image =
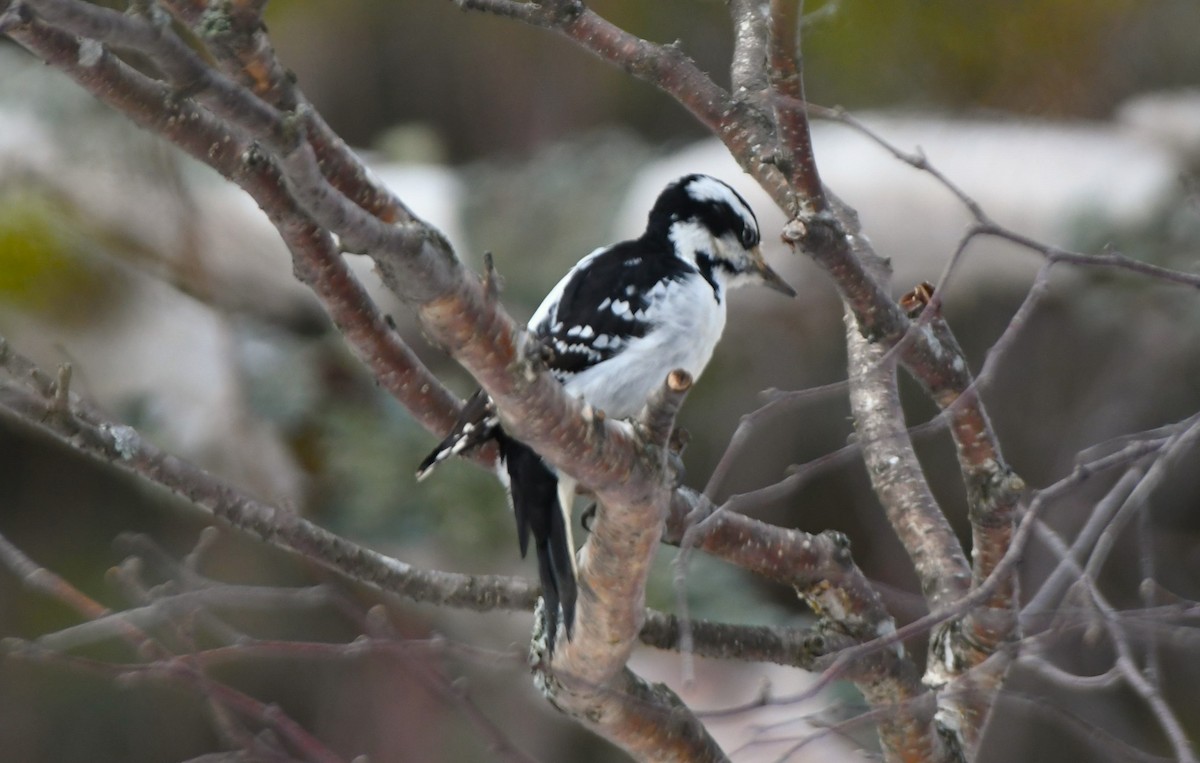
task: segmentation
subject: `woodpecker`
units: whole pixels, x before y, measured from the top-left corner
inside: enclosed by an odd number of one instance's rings
[[[727,292],[743,284],[762,284],[792,297],[796,293],[762,259],[758,221],[745,200],[726,183],[706,175],[690,174],[669,184],[656,199],[641,237],[597,249],[579,261],[547,295],[528,323],[529,332],[546,346],[549,370],[568,392],[611,418],[634,418],[672,370],[683,369],[697,379],[709,361],[725,325]],[[571,530],[576,481],[548,465],[532,449],[508,435],[500,425],[494,404],[482,389],[469,399],[451,433],[421,462],[416,476],[421,480],[442,460],[495,440],[501,457],[497,472],[508,489],[516,520],[520,553],[524,557],[533,536],[545,609],[548,652],[553,653],[560,617],[568,639],[572,637],[577,593],[574,543]]]

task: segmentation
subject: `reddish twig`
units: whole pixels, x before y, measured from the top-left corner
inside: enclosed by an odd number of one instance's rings
[[[769,17],[768,58],[773,104],[778,131],[778,152],[776,163],[788,178],[789,187],[795,191],[797,200],[783,207],[790,217],[798,216],[802,209],[809,215],[828,211],[828,204],[814,157],[802,75],[799,31],[803,0],[771,0]]]

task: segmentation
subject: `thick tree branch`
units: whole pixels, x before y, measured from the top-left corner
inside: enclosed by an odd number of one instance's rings
[[[971,386],[961,354],[952,354],[932,332],[911,332],[907,317],[866,269],[856,253],[870,248],[858,233],[853,213],[838,201],[835,215],[821,203],[785,228],[784,238],[809,254],[830,273],[866,337],[900,353],[900,359],[941,406],[946,407]],[[615,28],[574,2],[557,2],[533,23],[557,29],[607,60],[657,85],[688,107],[723,140],[739,163],[758,179],[784,209],[792,209],[796,175],[792,175],[793,183],[780,184],[779,177],[761,168],[762,139],[770,130],[744,128],[754,123],[743,113],[713,111],[712,106],[727,95],[695,70],[689,61],[677,59],[678,51],[648,43]],[[788,40],[795,41],[795,28],[776,27],[770,55],[774,83],[786,91],[775,95],[785,105],[793,129],[788,141],[795,155],[811,157],[811,141],[798,87],[799,69],[786,63]],[[980,522],[996,528],[1011,527],[1019,480],[1013,482],[1006,464],[995,459],[985,484],[995,483],[994,499],[987,504],[995,512],[975,515]],[[955,434],[992,434],[977,400],[965,400],[954,411]],[[1007,546],[985,547],[977,553],[986,562],[980,569],[991,570],[991,560],[1000,557]],[[810,194],[825,198],[814,172],[807,173]],[[985,540],[1003,540],[1003,531],[982,534]],[[749,134],[760,141],[756,144],[743,139]],[[1003,632],[994,635],[998,642],[1008,634]]]
[[[0,408],[85,454],[112,464],[168,489],[236,530],[249,533],[278,548],[299,553],[324,564],[344,576],[388,593],[421,602],[482,611],[494,609],[532,610],[538,591],[525,580],[500,576],[472,576],[416,568],[375,553],[329,533],[278,507],[266,505],[227,487],[209,475],[154,448],[130,428],[105,419],[0,341],[0,365],[14,380],[0,381]],[[732,625],[699,621],[693,623],[693,651],[702,656],[812,667],[817,656],[806,634],[788,629]],[[645,645],[668,650],[678,649],[678,625],[674,617],[646,609],[639,638]],[[0,538],[0,556],[26,583],[44,588],[49,580],[40,569],[23,565],[23,556]],[[146,627],[138,613],[98,611],[84,613],[92,619],[107,616],[118,629],[124,622]],[[143,614],[157,623],[173,613],[157,603]],[[110,635],[114,629],[98,619],[84,629]],[[178,605],[191,608],[205,602],[190,600]],[[60,408],[58,400],[68,398],[70,407]],[[63,596],[57,585],[44,590]],[[294,601],[295,591],[281,592]]]
[[[728,0],[734,34],[734,47],[730,69],[733,98],[748,97],[763,101],[768,93],[767,52],[767,38],[768,22],[766,6],[758,0]]]
[[[643,412],[638,426],[646,432],[645,445],[657,452],[658,476],[655,484],[642,477],[641,497],[604,488],[598,491],[599,505],[589,538],[580,554],[579,569],[581,586],[574,637],[547,656],[542,640],[534,641],[535,679],[550,702],[641,760],[688,761],[722,761],[726,756],[691,711],[665,686],[649,686],[625,667],[643,625],[645,587],[654,553],[659,545],[665,512],[671,493],[666,483],[666,447],[675,415],[692,384],[689,374],[673,371]]]
[[[719,659],[773,663],[808,669],[815,665],[823,646],[810,630],[780,627],[733,625],[703,620],[690,620],[691,652],[698,656]],[[639,637],[644,645],[668,651],[681,651],[681,624],[678,616],[649,609],[645,611],[645,621]]]
[[[886,350],[881,345],[868,343],[862,336],[852,315],[846,315],[849,354],[850,402],[869,477],[887,516],[912,561],[930,610],[937,611],[949,605],[966,593],[971,584],[971,570],[957,537],[929,488],[904,421],[897,385],[895,364],[885,360]]]
[[[162,0],[162,4],[205,43],[225,74],[240,83],[255,95],[282,112],[300,111],[303,115],[303,127],[324,174],[331,184],[360,207],[385,222],[410,222],[418,220],[410,209],[377,179],[314,109],[308,108],[307,100],[294,81],[294,77],[278,60],[261,19],[262,8],[256,3],[232,3],[215,6],[202,0]]]
[[[663,536],[667,543],[680,543],[691,532],[698,548],[762,576],[793,587],[810,608],[822,618],[816,630],[805,638],[805,657],[814,659],[813,668],[824,662],[819,658],[835,655],[848,644],[866,644],[895,631],[894,622],[873,587],[851,559],[848,541],[843,534],[827,531],[816,536],[770,526],[729,509],[714,509],[707,498],[682,488],[676,492]],[[885,710],[878,732],[891,761],[947,761],[949,753],[933,728],[934,698],[921,683],[914,665],[901,650],[874,650],[851,662],[837,660],[837,674],[855,682],[873,708]]]
[[[438,435],[449,430],[461,404],[420,361],[392,329],[346,265],[333,238],[312,220],[287,193],[278,165],[255,148],[250,138],[163,84],[137,72],[108,52],[34,19],[27,4],[17,2],[4,15],[4,32],[143,128],[159,134],[242,187],[264,209],[291,252],[297,276],[310,286],[360,359],[371,369],[379,384],[406,406],[423,426]],[[102,26],[122,30],[124,26]],[[490,452],[481,456],[490,461]]]
[[[667,763],[721,763],[729,760],[708,733],[703,724],[671,689],[664,684],[649,684],[626,668],[622,668],[604,687],[598,688],[557,673],[555,679],[559,686],[550,700],[556,704],[566,699],[572,705],[562,708],[569,713],[584,706],[591,708],[594,715],[581,721],[585,725],[598,730],[639,760]],[[586,698],[582,706],[574,703],[577,696]]]
[[[881,737],[889,760],[944,759],[955,751],[933,730],[952,714],[966,749],[973,752],[1012,654],[1005,647],[1016,635],[1014,570],[1031,528],[1058,486],[1037,493],[1023,525],[1015,525],[1024,486],[1006,464],[960,347],[941,316],[938,291],[917,293],[904,309],[893,300],[849,209],[821,185],[812,152],[799,58],[799,2],[772,0],[769,18],[761,3],[730,0],[735,32],[732,95],[714,84],[676,45],[656,45],[609,24],[576,0],[458,0],[461,7],[509,17],[550,29],[673,96],[724,141],[740,164],[793,216],[784,237],[829,272],[848,309],[852,358],[851,386],[861,445],[877,491],[915,564],[934,613],[899,632],[837,534],[810,536],[754,522],[688,491],[669,491],[662,446],[685,388],[665,390],[638,428],[603,420],[567,396],[540,366],[538,348],[455,257],[446,240],[382,187],[307,103],[276,58],[261,23],[261,1],[210,4],[199,0],[162,0],[224,69],[218,74],[143,3],[127,15],[72,0],[33,0],[8,4],[2,30],[138,123],[176,143],[249,191],[283,234],[300,278],[310,284],[361,359],[427,429],[444,433],[460,406],[388,327],[340,258],[343,249],[371,253],[387,285],[416,309],[428,333],[466,367],[495,399],[506,428],[598,494],[601,511],[581,564],[581,616],[576,638],[538,666],[540,680],[555,703],[642,758],[724,759],[699,722],[668,690],[647,686],[623,666],[636,638],[668,644],[669,625],[643,609],[645,573],[669,506],[665,536],[793,586],[823,619],[818,632],[755,631],[752,653],[788,655],[792,664],[813,662],[847,644],[825,674],[851,676],[881,716]],[[106,421],[67,394],[65,383],[33,374],[26,380],[0,381],[0,404],[73,447],[158,482],[245,531],[406,596],[479,609],[530,606],[536,593],[521,581],[427,573],[364,551],[289,514],[233,493],[196,469],[156,451],[128,428]],[[971,590],[965,593],[965,560],[920,475],[895,397],[896,362],[916,378],[949,421],[967,491],[974,542]],[[993,224],[974,201],[943,179],[977,217],[946,273],[975,236],[996,235],[1040,252],[1048,261],[1117,267],[1197,287],[1200,278],[1113,255],[1088,257],[1043,246]],[[936,694],[921,686],[910,660],[892,648],[904,635],[935,626],[933,660],[947,684]],[[143,52],[165,79],[162,83],[125,65],[107,46]],[[697,623],[695,632],[728,638],[730,626]],[[5,366],[19,369],[23,361],[0,348]],[[913,166],[938,174],[919,156]]]
[[[14,351],[0,337],[0,411],[47,434],[89,458],[97,459],[162,487],[236,531],[247,533],[278,549],[299,553],[347,578],[413,601],[483,612],[494,610],[533,610],[539,590],[525,579],[494,575],[476,576],[418,568],[376,553],[326,531],[284,509],[262,503],[231,488],[213,476],[154,447],[131,428],[108,419]],[[805,653],[806,636],[790,629],[735,625],[698,621],[693,623],[695,653],[705,656],[811,666],[814,658]],[[82,607],[92,600],[72,597],[52,577],[0,537],[0,561],[28,585]],[[647,646],[670,650],[678,649],[676,620],[670,615],[645,609],[645,624],[638,636]],[[128,613],[79,610],[93,620],[109,615],[119,620],[128,618]],[[146,616],[164,617],[160,604]],[[57,402],[65,397],[70,405],[64,408]]]
[[[996,580],[993,573],[1011,547],[1016,510],[1024,485],[1004,460],[988,418],[973,385],[967,361],[942,320],[933,325],[912,323],[864,264],[875,256],[857,229],[854,217],[839,206],[838,214],[819,214],[791,222],[785,228],[785,239],[809,252],[832,276],[863,337],[891,351],[948,416],[966,486],[973,531],[973,590],[981,589],[985,580],[991,581],[988,606],[971,615],[964,627],[953,632],[954,649],[964,660],[952,663],[956,669],[969,670],[1017,635],[1012,579]],[[932,323],[938,314],[926,306],[921,319]]]
[[[899,354],[899,360],[938,405],[948,412],[968,493],[975,544],[973,548],[975,586],[988,578],[1011,541],[1016,506],[1023,486],[1004,461],[985,412],[973,389],[966,361],[944,322],[935,329],[915,329],[866,264],[877,259],[858,229],[856,215],[838,200],[828,206],[813,158],[800,72],[798,63],[798,3],[787,0],[772,1],[770,60],[781,146],[790,191],[774,195],[778,203],[795,217],[784,229],[784,239],[809,255],[830,274],[863,337]],[[1015,619],[988,620],[987,625],[973,618],[967,629],[981,660],[1014,634]],[[992,603],[998,611],[1012,610],[1012,589],[1000,585]],[[802,208],[792,201],[793,190],[806,204]]]

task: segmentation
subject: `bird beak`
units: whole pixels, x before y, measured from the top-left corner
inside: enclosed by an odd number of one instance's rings
[[[752,268],[761,278],[765,286],[791,297],[797,296],[795,290],[782,279],[765,261],[760,248],[756,247],[749,252]]]

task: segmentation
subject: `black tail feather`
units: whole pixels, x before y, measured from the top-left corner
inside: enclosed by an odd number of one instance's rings
[[[538,560],[539,577],[542,588],[542,596],[544,604],[545,630],[547,641],[547,655],[553,655],[557,635],[560,603],[550,549],[543,544],[538,544],[536,548]]]
[[[465,402],[459,418],[450,432],[419,465],[417,471],[417,480],[424,479],[437,464],[451,456],[466,452],[494,438],[497,430],[497,420],[491,399],[481,388]]]
[[[457,432],[453,432],[445,438],[422,460],[417,469],[417,479],[421,480],[429,473],[432,468],[450,455],[454,444],[461,435]]]
[[[574,550],[571,545],[565,524],[566,518],[564,513],[559,509],[557,499],[551,518],[551,534],[545,551],[550,558],[550,566],[554,576],[554,585],[557,590],[557,597],[561,602],[564,624],[568,640],[572,639],[577,593],[577,587],[573,562]]]
[[[526,556],[532,535],[538,559],[539,574],[545,605],[549,652],[553,652],[560,611],[568,639],[572,638],[577,597],[577,584],[573,565],[574,552],[568,520],[559,504],[557,476],[532,449],[506,435],[500,427],[490,398],[481,389],[466,402],[459,420],[446,438],[421,462],[417,474],[419,480],[446,458],[467,451],[491,439],[497,441],[508,477],[521,555]]]
[[[557,629],[560,605],[568,639],[572,638],[577,597],[577,588],[573,564],[574,550],[571,546],[565,516],[560,507],[557,492],[558,478],[534,451],[497,430],[497,437],[508,473],[521,553],[525,556],[532,535],[538,559],[539,575],[545,601],[549,652],[553,651]]]

